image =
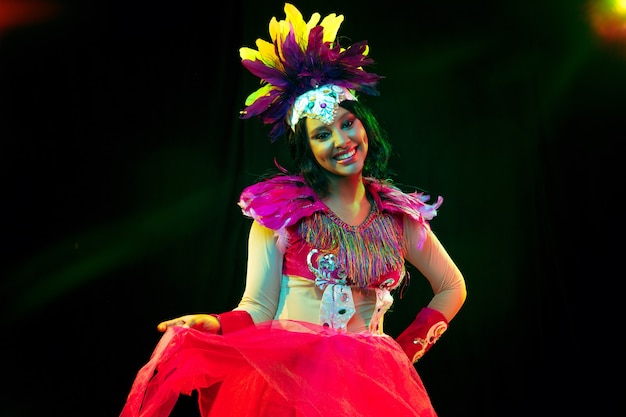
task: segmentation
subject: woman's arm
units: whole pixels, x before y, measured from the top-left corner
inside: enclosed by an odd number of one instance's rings
[[[273,230],[260,225],[257,221],[253,221],[249,234],[246,282],[244,293],[235,311],[245,311],[249,313],[255,323],[272,320],[277,310],[281,284],[283,256],[276,244],[277,238]]]
[[[414,363],[424,355],[447,329],[449,321],[458,313],[466,298],[467,294],[464,277],[443,246],[432,231],[423,229],[422,225],[406,216],[404,226],[405,258],[420,271],[429,282],[433,292],[433,296],[427,306],[422,308],[411,325],[400,334],[396,339]],[[419,247],[420,239],[425,233],[425,239]]]
[[[426,237],[422,249],[418,249],[419,229],[424,226],[405,217],[404,240],[407,260],[420,271],[429,282],[434,294],[428,306],[442,313],[449,322],[457,314],[464,302],[467,294],[464,277],[441,243],[432,231],[426,231]]]

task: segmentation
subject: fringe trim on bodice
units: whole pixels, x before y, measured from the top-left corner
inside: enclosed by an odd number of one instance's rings
[[[311,246],[320,250],[333,253],[337,256],[338,264],[346,269],[346,278],[349,285],[364,288],[368,287],[393,271],[400,271],[400,278],[404,276],[404,263],[402,247],[403,238],[402,227],[392,215],[380,212],[374,204],[372,210],[365,222],[357,226],[351,226],[344,222],[331,211],[323,212],[317,212],[302,220],[298,228],[299,235]]]

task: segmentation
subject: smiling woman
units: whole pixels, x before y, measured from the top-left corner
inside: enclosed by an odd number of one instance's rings
[[[307,23],[295,6],[285,4],[286,21],[270,21],[271,43],[257,39],[258,51],[243,47],[241,51],[244,66],[262,79],[263,86],[248,97],[242,118],[257,116],[272,127],[270,137],[274,141],[284,133],[297,170],[291,174],[285,169],[244,189],[238,203],[244,215],[251,219],[245,289],[239,302],[232,310],[217,314],[188,314],[158,323],[158,330],[164,333],[149,362],[139,371],[120,417],[167,417],[180,395],[196,392],[201,416],[269,417],[346,415],[368,417],[385,415],[433,417],[437,414],[414,364],[433,346],[462,307],[466,297],[465,279],[429,226],[443,200],[430,204],[427,194],[403,192],[391,182],[387,164],[392,148],[370,109],[358,99],[357,93],[374,94],[379,76],[362,69],[371,63],[365,41],[344,47],[334,38],[344,16],[332,14],[321,20],[316,12]],[[386,334],[383,327],[385,315],[395,301],[393,295],[408,283],[405,261],[418,268],[433,290],[427,305],[414,309],[415,319],[396,339]]]

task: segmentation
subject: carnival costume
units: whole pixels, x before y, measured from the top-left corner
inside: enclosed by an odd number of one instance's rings
[[[300,175],[281,174],[245,188],[238,203],[246,217],[253,219],[249,240],[248,273],[244,295],[235,310],[216,315],[222,325],[219,335],[180,327],[168,327],[148,363],[138,373],[120,417],[167,417],[181,394],[196,392],[202,417],[361,416],[436,417],[428,395],[413,365],[437,340],[449,325],[445,315],[447,293],[460,284],[454,265],[428,225],[443,200],[428,205],[429,196],[418,193],[406,193],[387,182],[367,177],[363,181],[372,208],[366,220],[358,226],[347,225],[326,205]],[[330,15],[318,26],[319,15],[314,15],[307,25],[293,5],[285,4],[286,21],[271,20],[270,27],[273,43],[257,40],[258,52],[242,48],[243,64],[267,83],[246,102],[245,118],[255,115],[273,126],[273,140],[303,117],[314,117],[332,122],[337,104],[344,100],[356,100],[356,90],[372,94],[378,76],[364,72],[361,66],[369,63],[364,42],[343,50],[333,40],[343,16]],[[392,292],[406,284],[405,258],[428,278],[435,294],[429,305],[421,310],[413,323],[395,340],[383,331],[384,316],[393,302]],[[294,56],[299,50],[303,57],[315,56],[322,64],[343,62],[346,67],[329,78],[333,66],[316,65],[312,70]],[[284,83],[280,79],[291,70],[311,76],[297,78],[305,84]]]

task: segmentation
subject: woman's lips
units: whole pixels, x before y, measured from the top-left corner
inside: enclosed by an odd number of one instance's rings
[[[356,154],[356,147],[349,150],[351,151],[344,152],[335,156],[334,159],[338,161],[340,163],[344,163],[351,160]]]

